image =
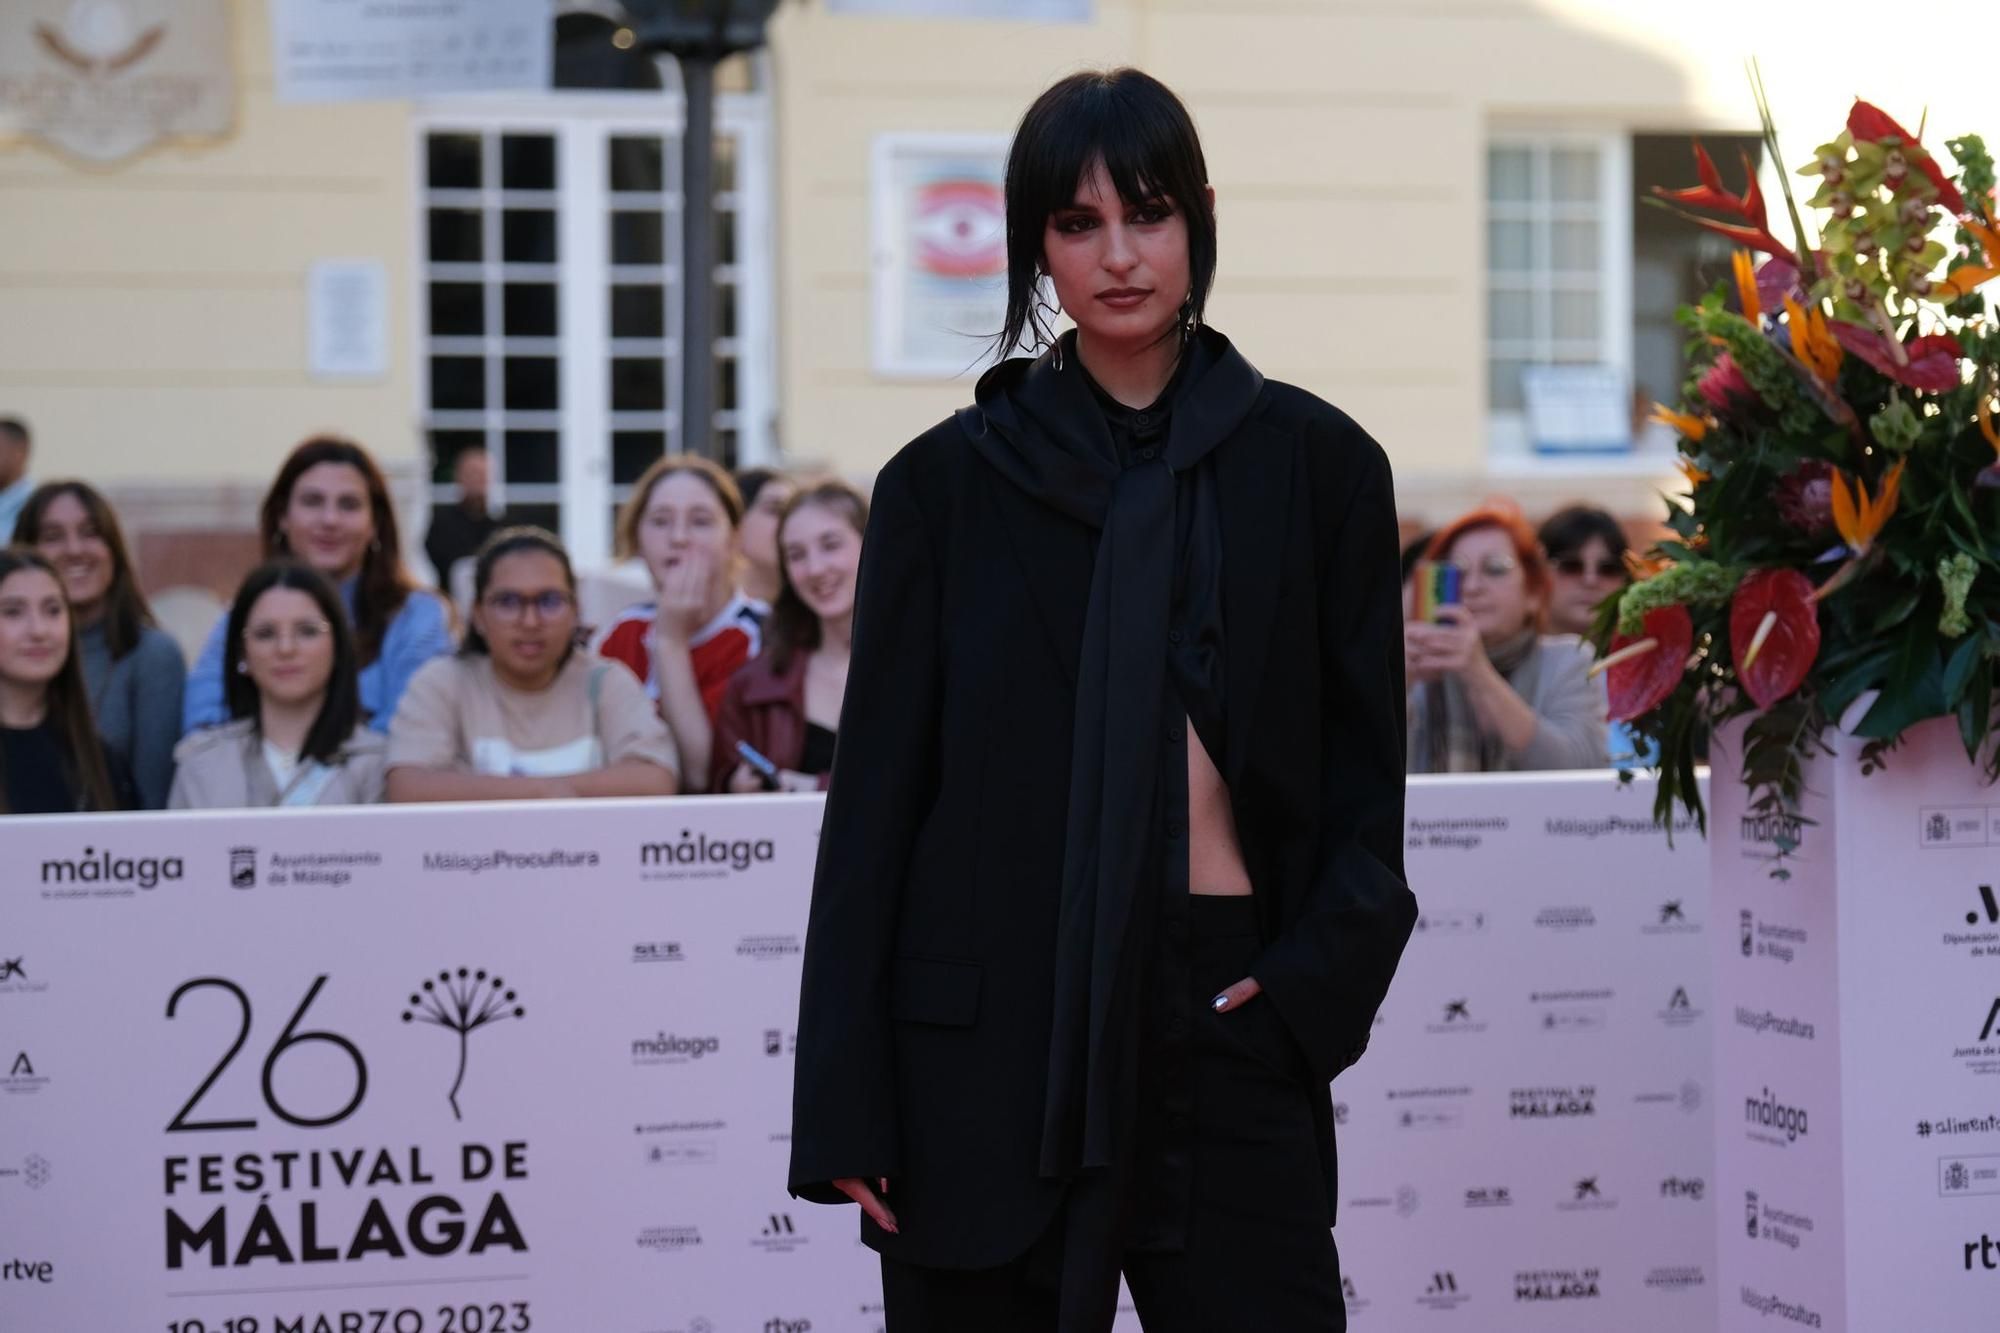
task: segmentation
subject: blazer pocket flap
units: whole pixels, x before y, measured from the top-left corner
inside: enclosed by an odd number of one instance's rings
[[[971,1026],[976,1020],[982,969],[976,962],[903,956],[896,959],[892,980],[891,1013],[895,1019],[945,1026]]]

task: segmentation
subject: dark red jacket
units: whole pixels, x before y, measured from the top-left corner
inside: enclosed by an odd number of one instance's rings
[[[715,724],[711,756],[710,790],[720,793],[728,792],[728,779],[742,760],[735,745],[744,740],[782,769],[798,770],[803,756],[807,725],[804,696],[805,673],[811,653],[794,650],[788,670],[781,674],[773,669],[773,655],[767,651],[748,662],[733,675],[724,691]],[[820,775],[820,788],[827,787],[827,775]]]

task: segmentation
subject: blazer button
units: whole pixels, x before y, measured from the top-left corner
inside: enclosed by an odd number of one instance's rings
[[[1183,636],[1182,632],[1178,629],[1174,629],[1169,631],[1168,637],[1171,644],[1178,644],[1182,642]]]
[[[1185,831],[1185,824],[1177,819],[1168,821],[1166,828],[1167,836],[1171,839],[1179,839]]]
[[[1182,730],[1180,726],[1176,725],[1172,725],[1168,727],[1166,734],[1167,738],[1170,742],[1179,743],[1182,739]]]

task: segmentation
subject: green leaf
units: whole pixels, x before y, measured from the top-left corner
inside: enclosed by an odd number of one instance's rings
[[[1882,681],[1896,656],[1897,648],[1892,644],[1883,644],[1870,649],[1854,664],[1824,687],[1821,693],[1823,704],[1829,716],[1838,719],[1861,693]]]
[[[1946,714],[1942,666],[1934,631],[1920,620],[1910,622],[1898,646],[1888,682],[1879,698],[1856,728],[1856,735],[1867,739],[1887,740],[1898,736],[1915,722]]]
[[[1967,635],[1954,651],[1946,665],[1942,680],[1942,691],[1946,700],[1965,702],[1963,692],[1981,661],[1983,644],[1981,636]]]
[[[1920,585],[1904,592],[1887,605],[1873,623],[1870,635],[1879,635],[1909,619],[1922,598],[1925,589]]]

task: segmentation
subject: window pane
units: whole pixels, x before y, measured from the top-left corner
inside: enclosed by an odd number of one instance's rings
[[[725,265],[737,263],[737,218],[733,211],[721,211],[714,216],[716,256],[716,263]]]
[[[714,187],[717,192],[729,192],[737,189],[737,141],[732,137],[717,136],[714,145]]]
[[[1552,336],[1557,339],[1594,340],[1599,336],[1599,296],[1595,290],[1561,290],[1552,293]]]
[[[718,385],[716,403],[719,410],[730,410],[739,406],[738,387],[738,363],[733,357],[717,361]]]
[[[556,483],[559,479],[559,435],[553,431],[533,431],[512,430],[505,432],[505,475],[509,484]]]
[[[611,289],[611,336],[616,337],[662,337],[665,333],[664,287],[656,285],[613,285]]]
[[[1551,198],[1558,202],[1595,202],[1598,197],[1599,154],[1595,148],[1566,147],[1552,150],[1550,156]]]
[[[635,482],[650,464],[667,452],[667,432],[662,431],[616,431],[612,433],[612,485],[629,485]]]
[[[715,303],[716,328],[718,337],[729,338],[737,336],[739,291],[735,285],[719,285],[716,290]]]
[[[1533,231],[1535,224],[1529,222],[1493,219],[1488,222],[1489,244],[1489,269],[1495,272],[1526,273],[1533,268],[1534,241]]]
[[[537,283],[507,283],[504,289],[504,303],[505,333],[510,336],[554,336],[558,333],[557,290],[555,284]]]
[[[1551,236],[1551,266],[1556,272],[1596,273],[1599,261],[1598,240],[1599,225],[1594,221],[1552,223]]]
[[[433,282],[429,286],[430,333],[435,336],[456,335],[478,335],[484,333],[483,286],[477,283]]]
[[[611,408],[618,411],[663,410],[667,400],[665,364],[660,358],[614,358],[611,363]]]
[[[458,454],[468,447],[484,447],[485,439],[484,432],[476,430],[436,430],[429,433],[430,454],[432,462],[431,477],[433,484],[451,484],[453,465]]]
[[[613,192],[658,192],[664,190],[664,162],[662,141],[656,137],[614,137],[608,142],[610,187]]]
[[[657,264],[663,262],[664,247],[662,217],[659,213],[615,212],[611,214],[611,260],[612,264]]]
[[[738,466],[739,456],[739,440],[737,431],[718,429],[713,436],[714,445],[722,467],[733,471]]]
[[[427,136],[427,184],[434,189],[463,189],[478,188],[481,182],[481,146],[479,137],[474,134],[433,133]]]
[[[556,215],[553,210],[525,210],[509,209],[503,215],[503,257],[507,262],[552,263],[557,259],[557,234]]]
[[[1510,358],[1494,358],[1489,361],[1489,405],[1495,411],[1522,411],[1524,404],[1521,383],[1522,374],[1529,362]]]
[[[431,407],[438,410],[461,410],[480,409],[485,406],[484,361],[481,357],[450,356],[435,356],[430,359],[431,391]]]
[[[503,188],[511,190],[552,190],[556,188],[556,143],[551,135],[509,135],[501,137],[501,171]]]
[[[1533,156],[1531,150],[1523,147],[1493,147],[1488,150],[1488,199],[1498,202],[1529,202],[1533,197]]]
[[[510,357],[504,360],[504,384],[505,406],[513,410],[555,410],[558,406],[557,371],[558,361],[552,357]]]
[[[449,209],[431,208],[428,213],[429,229],[429,258],[434,262],[478,262],[482,257],[481,230],[481,212],[476,209]]]
[[[1489,337],[1495,340],[1525,340],[1534,337],[1534,297],[1527,291],[1493,289],[1489,291]]]

